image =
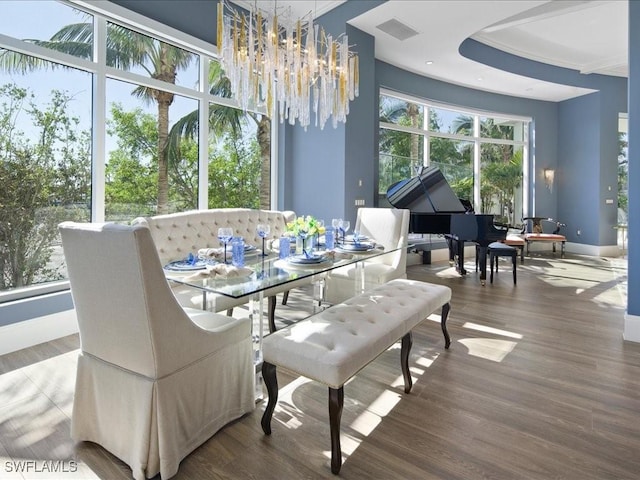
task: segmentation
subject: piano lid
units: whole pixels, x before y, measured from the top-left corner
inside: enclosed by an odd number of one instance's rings
[[[417,213],[465,213],[467,210],[446,180],[439,168],[434,166],[423,167],[418,175],[409,179],[401,181],[388,188],[386,196],[390,203],[397,208],[405,208]]]

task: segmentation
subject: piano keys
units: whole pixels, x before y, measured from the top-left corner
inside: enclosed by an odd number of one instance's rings
[[[469,202],[464,203],[456,195],[437,166],[423,167],[417,176],[396,183],[387,189],[387,198],[393,207],[411,210],[410,233],[443,234],[448,243],[450,260],[456,264],[457,271],[463,276],[467,273],[464,267],[464,242],[476,242],[481,284],[484,285],[486,281],[486,267],[487,249],[489,244],[506,238],[507,228],[495,225],[491,214],[475,214]]]

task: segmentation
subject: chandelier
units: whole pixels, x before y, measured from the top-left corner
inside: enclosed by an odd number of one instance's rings
[[[292,126],[297,121],[305,130],[310,123],[313,114],[315,125],[322,129],[330,117],[334,128],[340,122],[346,122],[350,102],[359,94],[358,55],[349,50],[348,39],[346,33],[335,38],[314,22],[311,13],[302,18],[286,21],[279,19],[276,10],[271,16],[257,8],[257,4],[247,13],[239,12],[224,0],[220,0],[217,9],[217,44],[222,66],[231,84],[231,90],[243,110],[265,106],[269,118],[275,118],[276,112],[282,123],[286,118]]]

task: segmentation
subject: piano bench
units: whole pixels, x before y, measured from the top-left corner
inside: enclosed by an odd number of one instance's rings
[[[343,384],[401,339],[400,361],[404,380],[404,391],[408,394],[413,386],[408,362],[412,341],[412,329],[437,310],[441,308],[441,326],[445,339],[445,349],[450,346],[450,338],[446,329],[446,322],[450,307],[451,289],[446,286],[405,279],[396,279],[376,287],[265,337],[263,341],[263,357],[262,374],[268,394],[268,401],[261,420],[262,431],[267,435],[271,435],[271,419],[278,397],[277,366],[329,386],[329,417],[331,444],[331,472],[338,475],[342,462],[340,439],[340,424],[344,398]]]
[[[524,263],[524,255],[525,239],[521,235],[517,234],[507,234],[506,238],[504,241],[505,244],[511,246],[518,248],[520,251],[520,255],[521,263]]]
[[[560,234],[534,233],[526,233],[524,236],[527,246],[527,255],[530,255],[530,246],[532,242],[552,242],[552,250],[554,254],[556,251],[556,243],[561,243],[561,258],[564,258],[565,254],[565,247],[566,237]]]
[[[498,271],[498,257],[512,257],[513,279],[514,285],[517,284],[517,276],[516,272],[517,258],[517,248],[500,242],[493,242],[488,247],[490,266],[490,283],[493,283],[494,269],[495,264],[496,275]]]

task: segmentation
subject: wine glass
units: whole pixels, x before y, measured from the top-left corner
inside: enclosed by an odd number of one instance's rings
[[[300,228],[298,232],[298,236],[301,238],[302,242],[302,253],[305,257],[309,257],[308,253],[307,253],[305,244],[307,236],[308,236],[308,230],[304,228]]]
[[[340,218],[333,218],[331,223],[334,230],[334,232],[338,232],[340,228],[340,224],[342,223],[342,219]],[[336,237],[339,239],[339,236]]]
[[[350,227],[350,221],[346,220],[342,220],[340,225],[339,227],[342,233],[342,242],[344,246],[345,240],[345,236]]]
[[[270,232],[270,225],[268,224],[258,224],[257,227],[257,232],[258,236],[262,238],[262,252],[261,256],[267,256],[267,254],[265,250],[265,238],[269,236]]]
[[[224,263],[227,264],[227,245],[229,241],[233,238],[233,229],[228,227],[222,227],[218,229],[218,238],[221,243],[223,243],[224,249]]]
[[[319,250],[320,246],[320,230],[324,231],[324,220],[318,219],[316,222],[316,249]]]

